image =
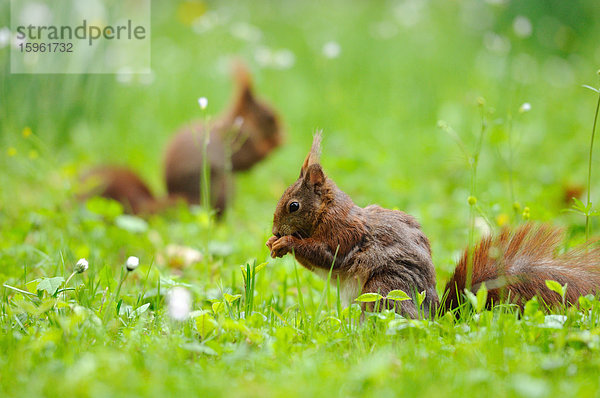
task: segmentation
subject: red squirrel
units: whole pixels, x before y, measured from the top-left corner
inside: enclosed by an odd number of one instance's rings
[[[353,300],[361,293],[373,292],[385,296],[392,290],[400,289],[413,297],[424,291],[426,295],[420,309],[413,300],[400,301],[397,311],[410,318],[434,314],[439,306],[439,299],[435,288],[436,278],[429,241],[415,218],[401,211],[384,209],[376,205],[360,208],[326,176],[319,162],[321,135],[316,133],[311,149],[303,163],[298,180],[284,192],[277,205],[274,215],[272,234],[266,244],[274,258],[292,253],[300,264],[310,270],[326,276],[331,269],[333,282],[339,277],[343,291]],[[513,231],[505,230],[495,237],[485,238],[476,245],[472,254],[472,290],[476,291],[484,281],[488,289],[488,306],[507,298],[520,306],[537,294],[548,304],[559,304],[563,299],[546,287],[545,280],[554,280],[567,285],[566,302],[576,303],[579,296],[600,291],[600,248],[588,247],[575,249],[559,256],[555,255],[562,238],[561,230],[550,226],[526,224]],[[446,287],[444,306],[447,310],[457,307],[466,286],[468,255],[467,249]],[[371,310],[376,304],[369,304]]]
[[[237,87],[230,109],[210,125],[210,137],[207,149],[211,186],[211,203],[220,215],[225,208],[230,195],[230,184],[229,177],[230,171],[245,171],[261,160],[282,143],[283,135],[280,121],[276,113],[271,107],[254,96],[248,71],[239,62],[234,65]],[[198,204],[201,198],[200,180],[203,163],[203,149],[205,129],[204,123],[198,122],[182,129],[171,139],[165,154],[165,178],[168,194],[184,197],[189,203]]]
[[[218,216],[222,215],[230,199],[231,193],[231,173],[250,169],[253,165],[260,161],[281,144],[283,139],[283,130],[277,114],[269,105],[257,99],[253,94],[250,76],[247,70],[240,62],[235,62],[234,69],[236,87],[230,108],[209,124],[210,138],[206,151],[210,170],[210,201]],[[146,184],[133,171],[120,167],[108,166],[100,167],[87,174],[84,179],[97,179],[96,187],[91,193],[119,201],[123,204],[125,211],[137,214],[154,213],[172,204],[178,199],[184,199],[190,204],[199,204],[201,200],[201,174],[203,163],[205,122],[198,121],[182,129],[172,137],[165,152],[164,175],[168,194],[166,198],[156,198]]]

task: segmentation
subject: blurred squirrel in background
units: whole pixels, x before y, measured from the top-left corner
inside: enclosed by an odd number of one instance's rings
[[[120,202],[126,211],[135,214],[147,214],[159,211],[181,199],[190,204],[199,204],[201,200],[201,178],[204,162],[203,153],[207,154],[207,163],[210,169],[210,201],[218,216],[222,215],[230,200],[232,193],[231,173],[248,170],[282,144],[284,133],[278,116],[274,109],[254,96],[249,72],[240,61],[234,63],[234,74],[236,86],[230,108],[209,124],[210,137],[205,151],[206,126],[204,122],[198,121],[181,129],[171,139],[165,152],[164,175],[168,196],[164,198],[156,198],[141,178],[132,171],[122,167],[110,166],[101,166],[85,174],[82,181],[94,187],[81,198],[87,198],[94,195],[106,197]]]
[[[385,297],[390,291],[400,289],[414,299],[400,302],[397,311],[410,318],[433,315],[440,304],[435,288],[436,280],[429,241],[415,218],[403,212],[385,209],[375,205],[360,208],[326,176],[319,162],[321,136],[318,132],[314,137],[312,147],[303,163],[298,180],[287,189],[279,200],[274,215],[272,235],[266,244],[274,258],[292,253],[301,265],[326,277],[331,270],[331,280],[336,281],[339,277],[342,294],[347,302],[362,293],[378,293]],[[470,256],[467,249],[458,264],[452,277],[446,286],[442,302],[446,310],[457,308],[464,300],[461,296],[467,287],[475,293],[484,282],[488,290],[487,306],[507,299],[521,307],[536,294],[548,305],[562,304],[562,297],[547,288],[545,280],[553,280],[567,286],[565,302],[576,304],[579,296],[600,291],[600,248],[587,245],[557,256],[562,237],[560,229],[545,225],[525,224],[512,231],[505,229],[497,236],[484,238],[474,248]],[[394,301],[363,304],[363,309],[394,307]],[[420,308],[415,305],[417,292],[426,294]]]

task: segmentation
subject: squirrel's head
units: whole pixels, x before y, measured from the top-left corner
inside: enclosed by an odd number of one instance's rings
[[[319,162],[320,152],[321,132],[316,132],[311,149],[303,163],[298,180],[287,189],[278,202],[274,216],[272,233],[276,236],[293,235],[301,239],[310,237],[313,233],[322,210],[323,194],[327,179]]]
[[[273,108],[264,102],[256,98],[253,93],[250,75],[247,69],[240,60],[234,63],[234,74],[236,82],[236,93],[232,111],[234,118],[234,124],[238,123],[247,133],[249,139],[258,139],[258,141],[269,143],[271,147],[277,147],[282,143],[283,137],[283,130],[281,123],[277,114]]]

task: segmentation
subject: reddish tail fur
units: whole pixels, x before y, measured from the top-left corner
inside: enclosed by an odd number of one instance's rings
[[[594,294],[600,290],[600,248],[587,245],[573,249],[563,254],[557,253],[563,238],[562,230],[548,225],[536,226],[530,223],[522,226],[513,231],[503,230],[499,235],[482,239],[474,249],[472,261],[472,290],[476,292],[484,281],[488,290],[488,305],[499,302],[507,298],[512,302],[522,307],[527,301],[536,295],[550,306],[560,304],[563,300],[558,294],[548,289],[545,280],[553,280],[567,285],[565,302],[576,304],[579,295]],[[460,293],[464,292],[467,278],[468,249],[463,255],[456,268],[454,275],[447,284],[445,290],[446,294],[445,309],[452,309],[458,306]]]
[[[148,186],[143,182],[139,176],[129,169],[115,166],[104,166],[93,170],[84,175],[82,179],[85,186],[86,192],[80,199],[86,199],[95,195],[118,201],[122,204],[125,212],[136,214],[149,214],[157,212],[175,202],[173,198],[158,199],[154,196]]]

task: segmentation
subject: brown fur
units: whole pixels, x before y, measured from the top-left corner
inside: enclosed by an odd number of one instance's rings
[[[562,197],[562,201],[561,205],[565,205],[569,206],[573,205],[574,198],[580,200],[585,191],[585,187],[579,184],[567,184],[562,186],[562,191],[563,195]]]
[[[177,200],[174,198],[158,199],[154,196],[149,188],[134,172],[126,168],[113,166],[105,166],[94,169],[83,176],[82,182],[87,191],[80,199],[86,199],[92,196],[100,196],[120,202],[123,206],[124,211],[128,213],[139,214],[150,214],[155,213],[172,204]]]
[[[547,288],[545,280],[554,280],[562,285],[567,284],[565,302],[576,304],[579,296],[598,292],[600,285],[600,248],[588,247],[580,247],[560,255],[556,254],[563,239],[563,235],[560,229],[547,225],[536,226],[530,223],[511,231],[505,228],[498,236],[484,238],[474,247],[472,265],[472,290],[476,292],[484,281],[488,290],[488,306],[500,302],[507,298],[512,302],[522,307],[528,300],[537,295],[550,306],[562,303],[562,297]],[[455,308],[460,300],[456,293],[463,294],[467,278],[468,251],[465,251],[456,268],[453,276],[446,286],[447,297],[445,303],[447,309]]]
[[[301,265],[311,270],[332,270],[333,280],[339,277],[342,282],[356,284],[360,292],[378,292],[384,296],[391,290],[400,289],[411,295],[424,291],[428,294],[421,310],[426,313],[436,310],[438,299],[435,289],[435,276],[429,243],[416,220],[411,216],[402,212],[384,209],[378,206],[359,207],[325,175],[319,162],[320,134],[316,133],[311,151],[305,160],[298,180],[288,188],[279,201],[274,217],[273,235],[267,243],[273,257],[279,257],[292,252]],[[417,318],[419,311],[413,301],[401,301],[399,311],[408,316]],[[290,213],[289,206],[291,202],[299,202],[300,209]]]
[[[318,132],[314,138],[313,145],[302,166],[298,180],[287,189],[278,202],[273,221],[273,236],[266,243],[273,257],[280,257],[292,252],[300,264],[312,271],[325,275],[331,269],[333,282],[339,277],[341,283],[356,283],[357,289],[350,289],[355,299],[361,293],[377,292],[384,296],[392,290],[399,289],[414,297],[416,292],[426,291],[426,298],[420,310],[413,301],[402,301],[398,310],[407,317],[417,317],[420,313],[428,315],[434,312],[439,304],[435,286],[435,274],[429,242],[415,219],[406,213],[386,209],[373,205],[361,209],[325,175],[319,162],[321,136]],[[555,280],[563,285],[567,282],[566,302],[575,303],[580,295],[598,292],[600,285],[600,248],[582,247],[561,255],[555,254],[563,237],[560,230],[546,225],[538,226],[527,224],[513,231],[505,230],[495,237],[484,238],[473,250],[472,290],[476,291],[484,281],[489,291],[488,304],[507,298],[521,306],[536,294],[549,305],[560,303],[562,298],[546,287],[545,280]],[[468,252],[465,252],[446,288],[445,309],[456,308],[466,285]],[[291,202],[299,202],[299,210],[291,211]]]
[[[253,93],[248,72],[239,62],[235,70],[237,86],[231,108],[209,125],[210,137],[207,152],[210,169],[211,191],[211,203],[218,213],[223,212],[231,196],[230,171],[245,171],[261,160],[282,143],[283,135],[278,116],[270,106],[256,99]],[[197,122],[182,129],[170,140],[165,155],[165,179],[168,193],[183,196],[189,203],[196,204],[200,203],[201,197],[200,181],[203,164],[203,148],[206,129],[203,122]]]

